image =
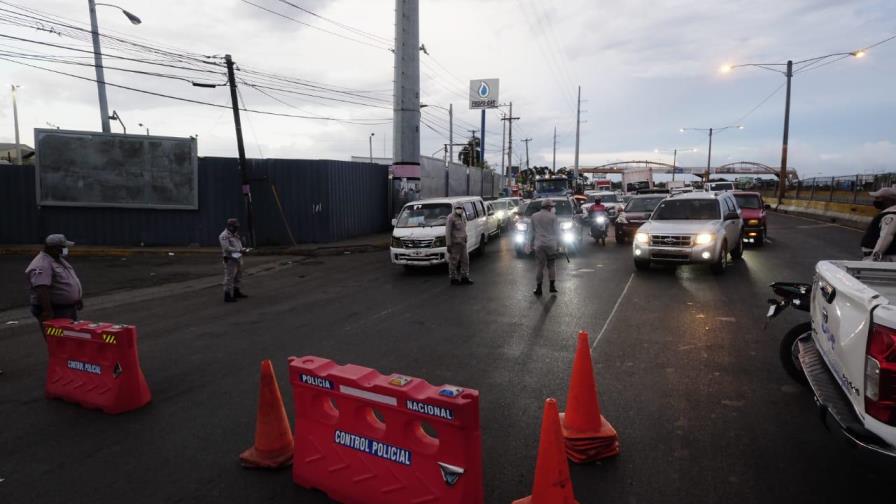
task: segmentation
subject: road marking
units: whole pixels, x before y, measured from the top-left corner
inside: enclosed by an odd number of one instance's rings
[[[592,351],[606,330],[610,322],[615,314],[626,294],[634,277],[634,273],[632,273],[622,292],[612,310],[604,325],[592,344],[591,349]]]
[[[796,226],[796,228],[801,229],[810,229],[819,228],[832,227],[836,226],[832,223],[824,223],[822,224],[804,225],[800,226]]]
[[[819,220],[792,214],[784,214],[778,213],[776,214],[785,216],[812,222],[819,222]],[[829,223],[829,225],[861,233],[863,232],[863,230],[841,225],[834,223]]]

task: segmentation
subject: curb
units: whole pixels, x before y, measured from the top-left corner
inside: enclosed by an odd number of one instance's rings
[[[182,256],[221,255],[220,248],[151,248],[137,247],[131,248],[109,247],[73,247],[70,251],[70,257],[120,257],[143,256]],[[370,243],[365,244],[334,246],[302,247],[275,247],[267,248],[263,247],[255,249],[250,253],[254,256],[305,256],[310,257],[327,256],[388,250],[390,244],[386,243],[375,244]],[[39,245],[23,245],[21,246],[0,246],[0,256],[8,255],[17,256],[33,256],[43,249]]]

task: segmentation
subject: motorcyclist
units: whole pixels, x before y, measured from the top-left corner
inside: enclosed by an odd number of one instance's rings
[[[595,199],[593,205],[589,208],[591,215],[598,212],[602,212],[607,213],[607,207],[601,203],[601,199],[599,197]]]

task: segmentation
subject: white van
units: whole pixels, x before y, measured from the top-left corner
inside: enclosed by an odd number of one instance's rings
[[[457,204],[461,204],[465,210],[467,219],[468,251],[484,252],[485,246],[488,240],[487,217],[486,207],[481,197],[469,196],[426,199],[405,204],[397,218],[392,221],[394,227],[390,247],[390,258],[392,263],[407,266],[426,266],[447,263],[447,250],[445,240],[446,232],[445,228],[446,220]]]

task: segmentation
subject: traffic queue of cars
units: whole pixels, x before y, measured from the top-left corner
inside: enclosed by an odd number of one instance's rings
[[[707,264],[714,273],[724,273],[730,260],[742,258],[745,242],[761,246],[767,241],[767,206],[758,192],[712,191],[659,193],[655,191],[626,197],[610,191],[590,191],[576,197],[564,196],[527,200],[504,198],[488,201],[476,196],[426,199],[407,203],[393,222],[390,256],[392,263],[410,267],[447,263],[445,236],[446,219],[456,205],[461,205],[466,215],[469,252],[482,254],[490,240],[500,236],[502,230],[511,230],[515,254],[520,258],[529,255],[530,220],[548,198],[553,201],[560,226],[560,242],[564,252],[576,252],[582,249],[586,233],[603,246],[611,227],[618,245],[631,241],[634,265],[637,270],[648,270],[652,264]]]

